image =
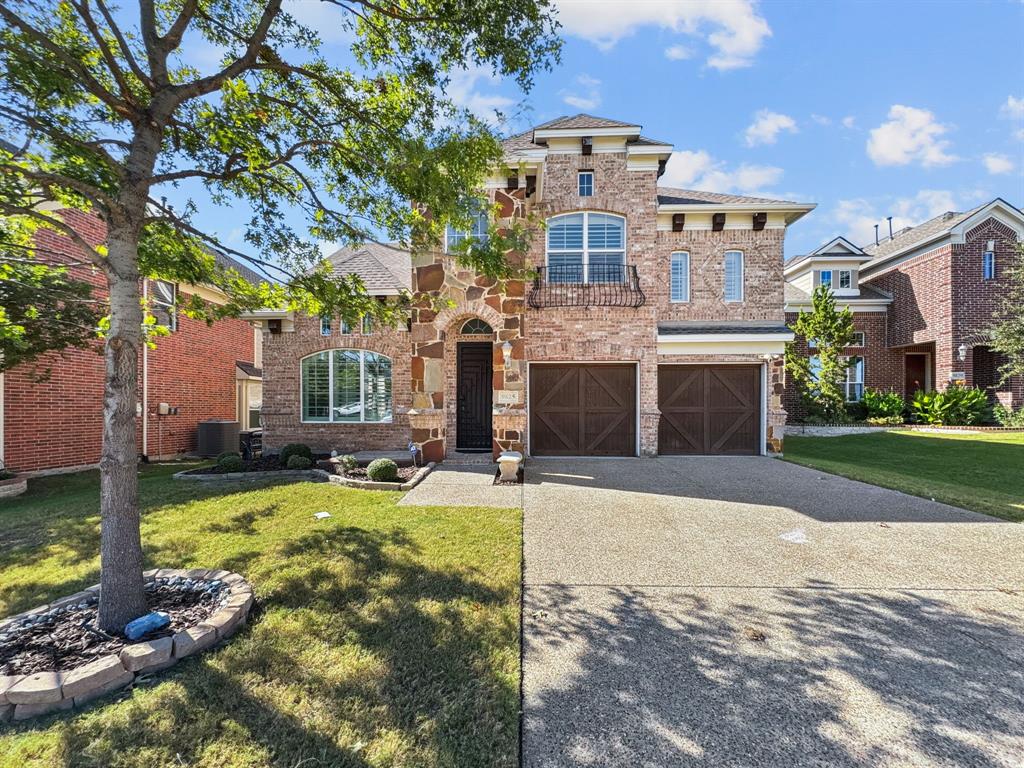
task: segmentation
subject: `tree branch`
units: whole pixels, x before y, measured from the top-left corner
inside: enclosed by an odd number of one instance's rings
[[[155,84],[153,80],[139,65],[128,43],[109,10],[102,0],[96,0],[97,5],[107,24],[111,33],[116,39],[124,57],[134,75],[151,90],[155,90]]]
[[[59,231],[70,239],[79,247],[90,263],[102,270],[105,274],[109,274],[109,267],[105,258],[101,255],[71,226],[55,217],[47,216],[34,209],[11,205],[0,200],[0,212],[10,216],[27,216]]]

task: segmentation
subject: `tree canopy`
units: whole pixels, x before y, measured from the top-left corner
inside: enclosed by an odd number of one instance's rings
[[[1016,261],[1007,268],[1006,273],[1009,284],[1008,289],[1004,292],[999,308],[995,314],[995,322],[992,332],[992,349],[1005,355],[1005,363],[999,368],[1003,384],[1012,376],[1024,376],[1024,244],[1017,243],[1016,248]]]

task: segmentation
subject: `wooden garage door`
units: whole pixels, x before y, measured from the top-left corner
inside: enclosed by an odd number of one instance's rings
[[[658,383],[658,401],[661,414],[659,425],[659,453],[666,455],[691,454],[760,454],[760,368],[756,366],[703,366],[699,365],[659,366]]]
[[[533,364],[530,368],[530,452],[537,456],[635,456],[636,434],[636,370],[633,364],[586,365],[582,364]]]

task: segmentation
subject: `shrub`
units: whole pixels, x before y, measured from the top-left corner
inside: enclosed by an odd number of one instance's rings
[[[240,458],[240,453],[233,451],[226,451],[221,453],[216,457],[216,461],[218,464],[224,459],[229,457],[236,456]]]
[[[1024,407],[1020,408],[1015,411],[1012,408],[999,404],[994,407],[993,414],[996,422],[1003,427],[1024,427]]]
[[[379,458],[371,462],[367,468],[367,475],[371,480],[379,482],[395,482],[398,478],[398,469],[396,464],[393,460],[385,458]]]
[[[867,407],[862,401],[855,401],[846,404],[845,409],[846,419],[840,420],[843,422],[847,421],[860,422],[864,421],[868,418],[869,414]]]
[[[349,471],[358,467],[358,462],[354,455],[345,455],[338,458],[338,463],[344,471]]]
[[[301,455],[293,454],[287,460],[286,465],[289,470],[304,470],[309,469],[312,465],[312,461],[311,459]]]
[[[906,409],[906,403],[901,395],[894,391],[884,392],[866,388],[863,398],[863,402],[867,412],[867,417],[869,421],[873,419],[899,419],[898,422],[887,421],[883,423],[901,423]]]
[[[217,463],[218,468],[225,472],[240,472],[244,470],[244,463],[241,457],[237,454],[231,454],[229,453],[220,458]]]
[[[313,456],[310,447],[304,444],[287,444],[280,450],[279,459],[281,463],[287,466],[289,459],[293,456],[302,456],[312,461]]]
[[[6,480],[15,477],[15,473],[9,470],[4,469],[0,469],[0,480]]]
[[[904,424],[904,417],[901,415],[897,416],[876,416],[867,418],[867,423],[876,426],[898,426]]]
[[[950,385],[944,392],[925,392],[920,390],[915,393],[911,403],[911,412],[915,420],[925,424],[938,425],[963,425],[967,426],[979,424],[985,419],[989,408],[988,398],[984,390],[956,385]]]

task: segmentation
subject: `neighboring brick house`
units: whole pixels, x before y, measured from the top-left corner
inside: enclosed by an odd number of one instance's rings
[[[989,389],[993,400],[1015,408],[1024,406],[1024,379],[1018,377],[998,386],[1000,357],[987,346],[994,313],[1006,289],[1008,268],[1019,258],[1015,246],[1024,239],[1024,213],[1000,198],[963,213],[948,212],[862,249],[839,237],[808,255],[791,260],[785,267],[787,323],[792,323],[801,309],[810,309],[810,291],[823,281],[831,285],[838,304],[852,308],[859,344],[846,352],[859,361],[849,369],[847,392],[849,400],[859,400],[865,387],[898,392],[908,398],[918,389],[944,389],[951,381]],[[799,419],[804,413],[795,385],[788,384],[784,403],[791,419]],[[802,350],[811,355],[804,339],[796,339]]]
[[[786,227],[815,206],[791,202],[657,187],[673,146],[642,136],[638,125],[584,115],[550,121],[505,141],[505,161],[486,182],[487,197],[499,206],[499,225],[531,215],[545,222],[526,253],[510,253],[510,261],[537,271],[534,279],[494,281],[459,266],[447,251],[449,242],[486,231],[484,218],[467,234],[449,230],[443,250],[410,254],[378,244],[343,250],[331,258],[338,270],[362,274],[370,293],[386,297],[406,291],[451,303],[438,313],[426,298],[412,308],[408,326],[396,329],[340,329],[338,321],[270,311],[249,315],[265,329],[264,444],[270,451],[299,440],[319,450],[400,449],[412,441],[429,461],[463,453],[519,449],[533,455],[654,455],[660,453],[761,453],[782,448],[783,344],[793,336],[784,325],[783,241]]]
[[[210,418],[241,419],[244,427],[257,426],[261,381],[261,335],[242,319],[218,320],[211,325],[176,314],[166,301],[198,292],[212,302],[222,297],[212,288],[143,280],[143,293],[152,299],[153,311],[175,327],[169,336],[156,338],[154,349],[144,348],[139,360],[139,412],[137,438],[140,455],[152,459],[172,457],[195,450],[197,423]],[[100,460],[104,379],[102,345],[98,342],[91,348],[49,352],[33,363],[21,365],[0,374],[0,461],[13,470],[30,472],[68,470],[95,466]],[[62,264],[78,256],[76,247],[69,239],[51,230],[41,230],[37,236],[38,257]],[[60,215],[93,246],[103,242],[106,232],[99,218],[74,210],[66,210]],[[94,297],[105,297],[105,281],[100,271],[74,266],[73,274],[95,285]],[[258,274],[232,261],[229,265],[251,279],[258,280]],[[161,404],[177,412],[161,414]]]

